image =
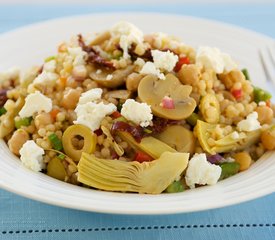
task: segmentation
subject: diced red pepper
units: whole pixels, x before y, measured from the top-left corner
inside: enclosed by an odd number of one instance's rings
[[[116,111],[111,114],[112,118],[116,119],[117,118],[121,117],[122,116],[120,112]]]
[[[139,152],[136,152],[134,159],[134,161],[137,161],[141,163],[145,161],[152,161],[153,159],[152,157],[147,154],[143,152],[137,151]]]
[[[174,66],[174,71],[176,72],[180,71],[180,70],[182,66],[182,65],[186,64],[190,64],[190,61],[188,57],[180,57],[175,67]]]
[[[161,105],[163,108],[168,109],[175,109],[175,107],[174,100],[171,98],[167,96],[165,96],[162,100]]]
[[[235,89],[231,90],[232,95],[234,96],[236,100],[238,100],[242,97],[243,93],[242,89],[241,88],[239,89]]]

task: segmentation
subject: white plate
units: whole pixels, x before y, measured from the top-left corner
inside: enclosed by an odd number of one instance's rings
[[[145,195],[104,192],[87,189],[60,182],[41,173],[33,172],[23,167],[17,158],[10,153],[6,145],[1,140],[0,145],[0,186],[5,189],[30,198],[44,202],[65,207],[98,212],[128,214],[163,214],[195,211],[221,207],[253,199],[271,193],[275,190],[275,153],[268,153],[258,161],[247,171],[220,182],[216,186],[204,187],[175,194]],[[258,48],[265,44],[271,43],[272,39],[256,33],[228,25],[206,20],[189,17],[148,13],[118,13],[114,14],[101,14],[64,18],[37,24],[6,33],[0,36],[0,69],[16,65],[24,67],[28,67],[34,64],[41,64],[44,58],[55,53],[57,44],[68,39],[74,34],[100,31],[108,28],[121,19],[133,22],[145,32],[157,32],[161,31],[181,37],[185,42],[194,46],[203,45],[216,46],[229,53],[239,62],[241,67],[247,67],[256,84],[263,86],[264,75],[258,59]]]

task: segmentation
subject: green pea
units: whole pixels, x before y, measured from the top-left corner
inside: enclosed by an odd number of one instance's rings
[[[169,185],[166,189],[165,192],[168,193],[172,193],[183,192],[184,190],[184,188],[181,182],[179,181],[175,181]]]
[[[258,103],[262,101],[266,101],[268,100],[273,96],[270,93],[258,87],[255,87],[254,85],[254,90],[253,92],[254,96],[254,100],[257,104]]]
[[[240,168],[240,164],[236,162],[228,162],[220,164],[221,169],[222,167],[222,172],[220,178],[220,180],[224,179],[236,174],[236,172],[237,174]]]
[[[198,114],[197,114],[193,112],[186,120],[191,126],[195,126],[197,122],[198,119],[199,121],[199,118]]]

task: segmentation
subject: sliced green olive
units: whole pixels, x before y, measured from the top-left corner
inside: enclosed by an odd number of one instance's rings
[[[154,137],[165,143],[179,152],[186,152],[192,154],[194,153],[195,145],[195,139],[193,133],[189,130],[182,126],[178,125],[171,125],[173,126],[168,126],[164,131]]]
[[[220,105],[215,95],[213,94],[207,94],[202,98],[200,103],[199,108],[203,117],[206,122],[211,123],[218,123],[220,118]]]
[[[131,161],[131,162],[116,160],[102,159],[95,157],[92,153],[91,155],[83,153],[78,165],[78,181],[92,187],[103,190],[112,191],[133,192],[154,194],[158,194],[162,192],[174,181],[178,178],[187,167],[189,155],[188,153],[168,152],[164,152],[159,158],[150,162],[146,162],[140,163],[136,161]]]
[[[159,80],[156,76],[152,75],[148,75],[143,78],[140,83],[138,87],[138,95],[142,102],[144,102],[151,106],[154,115],[167,119],[178,120],[184,119],[191,115],[194,110],[196,106],[196,101],[189,96],[192,90],[192,87],[188,85],[182,85],[178,78],[171,74],[167,74],[165,80]],[[161,103],[164,97],[168,97],[172,99],[174,103],[174,108],[170,109],[164,108]]]
[[[66,129],[62,137],[62,142],[64,150],[65,153],[71,158],[75,161],[78,162],[81,156],[82,152],[91,153],[95,152],[96,142],[96,135],[87,127],[83,125],[72,125]],[[79,136],[84,139],[84,144],[82,148],[83,149],[76,149],[72,142],[72,138]]]
[[[54,158],[50,160],[47,166],[47,175],[48,175],[54,178],[64,181],[66,176],[66,171],[64,166],[61,161],[62,160],[57,157],[54,157]]]
[[[91,74],[90,72],[90,77],[100,85],[104,87],[113,88],[119,87],[120,86],[124,84],[128,75],[132,73],[134,70],[135,66],[131,65],[123,69],[119,69],[114,71],[105,69],[102,69],[101,72],[99,72],[95,69],[97,68],[92,69]]]

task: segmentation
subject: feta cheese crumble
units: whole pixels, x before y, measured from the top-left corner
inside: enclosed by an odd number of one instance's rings
[[[196,56],[196,63],[201,66],[202,66],[207,69],[212,69],[217,73],[229,72],[237,67],[237,65],[228,54],[221,52],[218,48],[204,47],[202,46],[198,48]]]
[[[160,70],[156,68],[155,64],[152,62],[146,62],[140,71],[141,74],[149,74],[156,75],[159,79],[163,80],[165,79],[165,75],[164,74],[160,72]]]
[[[39,147],[33,140],[28,140],[28,141],[24,143],[19,152],[20,154],[20,159],[23,164],[23,165],[32,170],[38,172],[45,168],[45,164],[43,161],[43,157],[42,157],[45,152],[44,152],[43,148]]]
[[[20,110],[19,115],[21,118],[28,117],[32,116],[35,112],[38,112],[39,113],[43,111],[47,113],[51,111],[52,109],[52,100],[49,98],[45,96],[38,91],[34,92],[36,93],[32,93],[27,96],[25,100],[25,103],[22,109]]]
[[[85,60],[87,56],[87,53],[84,51],[83,51],[81,47],[75,47],[73,48],[68,48],[68,52],[69,54],[73,59],[73,66],[84,65],[86,64],[86,61]]]
[[[55,72],[56,68],[56,60],[51,60],[49,61],[45,63],[44,63],[43,67],[43,71],[50,72]]]
[[[88,102],[94,102],[100,99],[101,99],[101,98],[103,91],[101,88],[96,88],[92,89],[81,94],[81,96],[80,96],[78,104],[84,104]]]
[[[78,104],[75,110],[75,111],[77,115],[77,120],[73,122],[75,123],[73,124],[80,124],[84,125],[88,127],[93,131],[97,130],[100,126],[100,124],[104,117],[116,111],[116,107],[113,103],[105,104],[103,102],[97,103],[101,98],[102,92],[103,92],[101,88],[95,88],[81,94]]]
[[[141,127],[145,127],[149,126],[153,118],[152,112],[150,106],[145,103],[139,103],[132,99],[127,99],[125,103],[122,105],[121,114],[123,116],[128,120],[129,120],[141,126]]]
[[[154,63],[156,67],[156,68],[163,69],[161,70],[167,71],[169,72],[173,70],[175,66],[178,61],[178,56],[171,52],[169,50],[164,52],[165,51],[153,50],[151,51],[153,58]]]
[[[80,124],[84,125],[88,127],[93,131],[97,130],[100,126],[100,124],[104,117],[116,111],[116,107],[115,105],[111,103],[107,104],[101,103],[103,102],[98,103],[90,102],[86,102],[88,103],[78,105],[75,110],[75,111],[77,115],[77,120],[73,122],[75,123],[73,124]]]
[[[34,79],[33,83],[36,84],[50,85],[54,85],[55,84],[57,79],[58,79],[58,74],[51,72],[47,72],[43,70],[43,72]]]
[[[202,153],[204,154],[195,154],[191,159],[189,162],[188,167],[186,171],[186,177],[185,175],[186,184],[191,188],[195,188],[195,184],[204,185],[212,185],[216,184],[220,177],[221,173],[222,170],[220,166],[211,163],[207,161],[206,154]]]
[[[245,120],[241,120],[237,125],[237,129],[240,131],[244,131],[248,132],[256,130],[260,128],[261,128],[260,122],[258,120],[258,113],[254,111],[247,116]]]
[[[123,58],[127,59],[128,58],[130,57],[128,53],[128,50],[129,48],[133,43],[138,44],[143,42],[143,34],[141,30],[139,29],[134,25],[128,22],[122,21],[118,23],[111,29],[111,35],[114,37],[120,37],[119,44],[123,51]]]

